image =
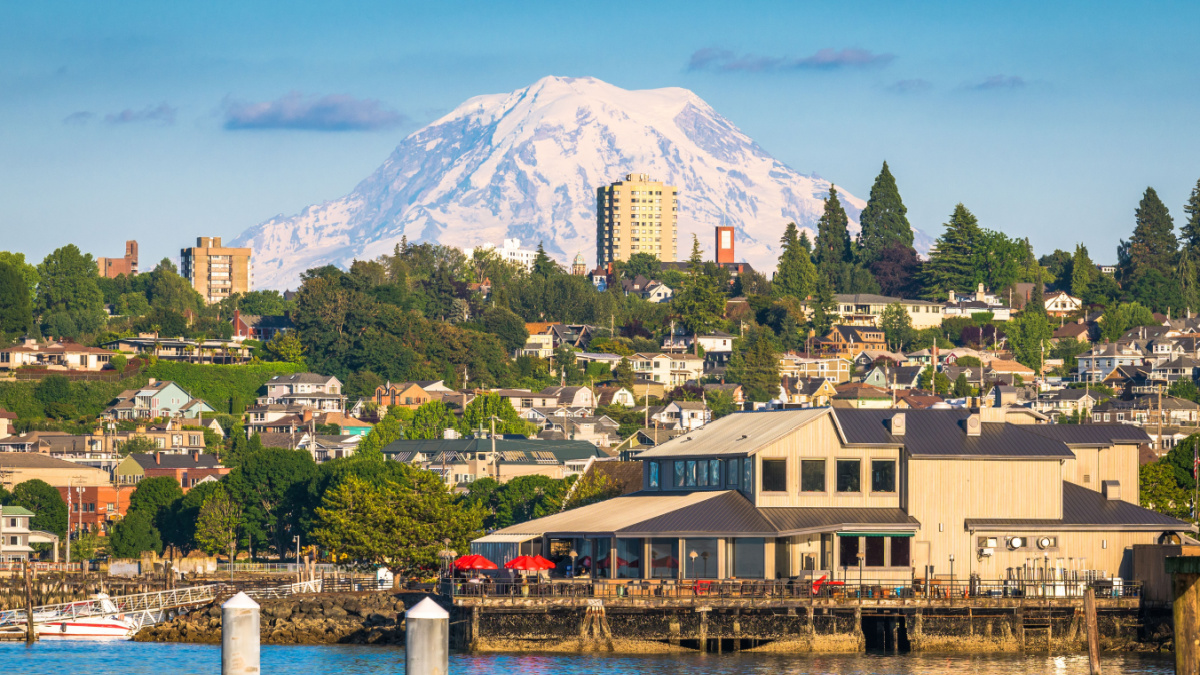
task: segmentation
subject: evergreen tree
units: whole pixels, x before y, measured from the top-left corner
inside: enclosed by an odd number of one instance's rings
[[[860,217],[861,231],[858,241],[858,258],[867,265],[877,261],[884,250],[895,245],[900,245],[911,248],[913,243],[913,235],[911,226],[906,216],[907,210],[903,203],[894,178],[885,161],[871,189],[869,200]]]
[[[812,299],[809,304],[811,312],[811,325],[817,335],[823,335],[829,331],[837,316],[836,311],[836,303],[831,285],[825,275],[818,275]]]
[[[697,238],[693,234],[693,246],[688,265],[688,274],[679,293],[674,296],[672,305],[684,326],[695,335],[711,332],[721,321],[724,311],[725,302],[713,276],[705,273],[700,246]]]
[[[1072,271],[1070,283],[1070,294],[1083,299],[1087,293],[1098,270],[1090,258],[1085,245],[1079,244],[1076,248],[1072,261]]]
[[[929,261],[923,266],[926,297],[944,300],[950,290],[963,291],[972,290],[977,282],[976,248],[983,236],[976,217],[960,202],[956,206],[949,222],[945,224],[946,230],[937,240]]]
[[[0,336],[7,334],[27,334],[32,328],[32,313],[30,296],[26,291],[26,282],[20,271],[12,265],[0,261]]]
[[[754,401],[765,402],[778,397],[780,380],[779,373],[778,351],[773,343],[771,331],[760,327],[755,327],[749,331],[745,339],[744,349],[739,349],[727,368],[727,378],[742,385],[747,398]]]
[[[775,274],[772,280],[772,294],[777,297],[789,296],[804,301],[811,293],[815,284],[816,272],[809,249],[804,245],[807,241],[806,235],[798,230],[795,223],[788,223],[781,241],[782,251]]]
[[[534,260],[532,264],[532,274],[546,279],[560,272],[558,265],[548,256],[544,250],[543,244],[539,242],[537,252]]]
[[[800,245],[811,257],[813,252],[813,245],[806,230],[801,230],[799,237],[799,241]]]
[[[1173,220],[1168,210],[1153,188],[1148,187],[1136,211],[1136,223],[1134,231],[1127,245],[1127,250],[1120,257],[1120,277],[1123,284],[1131,283],[1150,270],[1155,270],[1167,276],[1173,276],[1178,246],[1178,242],[1174,230]]]
[[[1200,290],[1197,283],[1197,264],[1196,255],[1200,253],[1200,249],[1184,248],[1180,250],[1176,274],[1183,306],[1179,308],[1181,314],[1185,311],[1194,311],[1200,307]]]
[[[848,227],[848,218],[838,198],[836,188],[831,185],[828,196],[824,203],[824,212],[818,223],[815,250],[815,258],[819,268],[829,264],[843,262],[851,260],[851,243]]]
[[[1180,231],[1180,242],[1182,247],[1194,252],[1200,249],[1200,179],[1193,189],[1188,200],[1183,209],[1187,215],[1187,219]]]

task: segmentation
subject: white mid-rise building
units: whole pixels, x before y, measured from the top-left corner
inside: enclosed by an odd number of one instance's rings
[[[522,265],[525,269],[531,270],[538,251],[520,248],[521,240],[516,238],[508,238],[503,240],[502,246],[498,247],[493,244],[484,244],[479,248],[493,250],[505,261]],[[473,256],[474,249],[465,249],[464,253],[468,259]]]

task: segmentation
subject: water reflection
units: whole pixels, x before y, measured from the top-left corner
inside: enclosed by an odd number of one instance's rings
[[[742,653],[738,654],[691,654],[645,656],[522,654],[452,655],[451,672],[455,675],[649,675],[756,675],[957,675],[966,671],[972,675],[1024,675],[1028,674],[1085,675],[1088,671],[1086,655],[1003,655],[987,656],[908,654],[899,656],[871,655],[779,655]],[[23,675],[58,675],[75,671],[95,675],[211,675],[219,672],[219,647],[206,645],[130,643],[63,643],[41,642],[29,648],[19,643],[0,643],[0,673],[19,673]],[[404,650],[388,647],[265,646],[262,655],[263,673],[334,673],[349,675],[402,674],[404,669]],[[1174,673],[1170,655],[1105,655],[1102,662],[1106,674],[1121,673],[1163,675]]]

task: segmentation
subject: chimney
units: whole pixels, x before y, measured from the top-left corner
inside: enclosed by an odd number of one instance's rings
[[[163,454],[159,451],[154,452],[155,461],[156,465],[161,465],[161,454]]]
[[[1120,483],[1116,480],[1104,480],[1102,483],[1102,494],[1106,500],[1120,500]]]
[[[312,420],[313,414],[311,409],[305,409],[302,414],[302,420],[306,423]]]
[[[981,436],[981,422],[979,414],[970,414],[965,421],[965,429],[968,436]]]
[[[893,415],[888,421],[889,430],[892,436],[901,436],[905,435],[906,427],[906,414],[902,412]]]
[[[194,463],[199,464],[200,460],[200,455],[202,454],[198,451],[194,451],[193,454],[193,459]]]
[[[157,384],[157,379],[155,378],[149,378],[148,383],[149,386],[153,386]]]

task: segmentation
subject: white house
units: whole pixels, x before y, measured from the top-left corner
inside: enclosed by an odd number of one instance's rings
[[[1082,309],[1082,300],[1071,295],[1063,291],[1054,291],[1044,296],[1044,301],[1046,312],[1051,316],[1059,317],[1074,314]]]

